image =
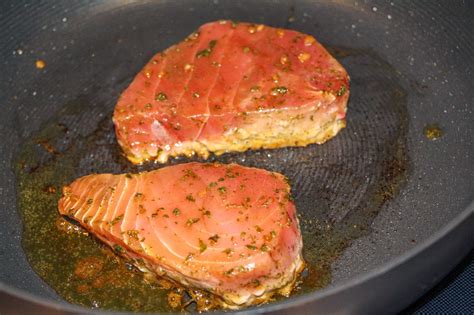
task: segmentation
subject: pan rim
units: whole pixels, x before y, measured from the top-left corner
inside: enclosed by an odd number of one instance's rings
[[[280,310],[293,307],[300,306],[312,301],[340,293],[377,278],[391,270],[393,270],[414,258],[456,230],[461,224],[474,216],[474,199],[464,210],[435,233],[417,245],[391,260],[377,267],[370,271],[351,278],[350,279],[332,287],[322,289],[315,292],[300,296],[293,297],[282,301],[263,306],[257,309],[237,311],[238,314],[265,313]],[[72,312],[98,314],[96,313],[109,314],[128,314],[125,312],[117,312],[97,309],[95,312],[85,307],[48,300],[41,298],[21,289],[15,288],[0,281],[0,292],[6,293],[15,297],[47,308]]]

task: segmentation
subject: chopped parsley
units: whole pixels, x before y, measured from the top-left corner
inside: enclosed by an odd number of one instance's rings
[[[119,215],[109,222],[110,225],[114,225],[119,222],[119,221],[123,219],[124,216],[123,215]]]
[[[165,93],[161,92],[160,92],[156,94],[155,99],[156,100],[161,102],[167,100],[167,95]]]
[[[278,86],[280,87],[276,87],[271,90],[271,95],[275,96],[281,94],[279,95],[283,95],[287,93],[288,92],[288,88],[287,88],[283,86]]]
[[[191,169],[187,169],[183,170],[184,174],[182,178],[183,179],[191,178],[194,179],[198,178],[197,174]]]
[[[194,225],[193,224],[198,222],[200,219],[198,218],[191,218],[193,219],[188,219],[186,223],[187,227],[188,226]]]
[[[346,86],[344,85],[342,85],[338,91],[336,93],[337,96],[341,96],[345,94],[346,90]]]
[[[208,48],[205,49],[198,52],[196,55],[197,58],[206,57],[207,57],[211,54],[213,49],[217,43],[217,41],[215,40],[211,40],[209,43]]]
[[[212,245],[216,243],[217,243],[217,242],[219,238],[220,237],[216,234],[214,235],[210,237],[209,236],[209,240],[211,244]]]
[[[124,251],[122,247],[118,245],[114,245],[114,246],[113,248],[116,253],[122,253]]]
[[[207,244],[203,242],[200,238],[199,240],[199,245],[200,253],[203,253],[207,248]]]
[[[231,255],[233,252],[234,251],[230,248],[226,248],[226,249],[222,251],[227,255]]]
[[[128,230],[127,233],[129,236],[138,240],[138,237],[139,231],[135,230]]]

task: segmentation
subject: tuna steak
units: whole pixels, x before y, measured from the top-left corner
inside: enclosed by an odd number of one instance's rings
[[[237,308],[265,301],[275,293],[288,295],[294,285],[296,277],[303,267],[302,252],[302,241],[294,205],[291,200],[289,187],[284,176],[263,170],[235,165],[188,163],[133,175],[96,174],[82,177],[63,189],[63,195],[59,202],[60,213],[78,221],[82,226],[114,249],[117,253],[130,259],[140,269],[168,279],[189,288],[202,289],[213,294],[223,307]]]
[[[151,159],[166,163],[169,156],[197,154],[206,158],[211,151],[218,155],[230,151],[243,151],[250,149],[290,146],[303,146],[313,143],[322,143],[334,136],[345,126],[345,115],[349,92],[349,77],[344,69],[313,37],[296,31],[246,23],[234,23],[229,20],[205,24],[183,41],[155,55],[138,74],[119,99],[113,117],[118,141],[130,161],[138,164]]]

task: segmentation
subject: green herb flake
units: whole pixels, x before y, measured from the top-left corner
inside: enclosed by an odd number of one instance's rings
[[[186,200],[193,202],[195,201],[195,198],[190,194],[189,193],[186,197]]]
[[[163,208],[165,207],[162,207],[158,208],[155,212],[151,214],[151,217],[154,218],[157,216],[158,216],[159,212],[165,209]]]
[[[227,188],[224,186],[222,186],[218,188],[219,193],[221,194],[225,194],[227,192]]]
[[[271,90],[271,95],[275,96],[280,95],[284,95],[288,92],[288,88],[287,88],[283,86],[278,86],[280,87],[276,87]]]
[[[175,216],[179,216],[180,214],[181,213],[179,208],[174,208],[172,212]]]
[[[262,232],[263,230],[260,226],[256,225],[255,228],[258,233]]]
[[[127,233],[127,235],[138,240],[139,238],[138,239],[139,231],[137,230],[128,230]]]
[[[224,253],[227,255],[231,255],[233,252],[234,251],[230,248],[225,248],[227,249],[223,250],[223,254]]]
[[[187,169],[183,170],[184,174],[182,178],[182,179],[186,179],[190,178],[193,179],[197,179],[198,177],[196,173],[191,169]]]
[[[194,225],[193,224],[198,222],[200,219],[198,218],[191,218],[193,219],[188,219],[186,223],[187,227],[188,226]]]
[[[217,243],[217,242],[220,237],[216,234],[210,237],[209,238],[210,244],[213,245],[216,243]]]
[[[199,245],[200,253],[203,253],[207,248],[207,244],[203,241],[200,239],[199,240]]]
[[[160,92],[156,94],[155,99],[156,100],[162,102],[166,100],[167,100],[167,95],[165,93],[161,92]]]
[[[93,203],[93,199],[91,198],[87,200],[87,205],[89,205]]]
[[[254,279],[249,283],[253,286],[256,287],[260,286],[261,283],[260,282],[258,279]]]
[[[115,244],[113,248],[116,253],[123,253],[124,251],[124,250],[121,246],[117,245],[116,246]]]
[[[206,49],[199,51],[196,55],[197,58],[206,57],[210,55],[211,51],[209,48],[206,48]]]
[[[256,250],[257,248],[255,245],[249,244],[245,246],[247,247],[247,248],[251,250]]]
[[[345,85],[342,85],[338,91],[336,93],[337,96],[341,96],[345,94],[346,90],[347,89]]]
[[[119,215],[109,222],[110,225],[114,225],[118,223],[119,221],[123,219],[124,216],[123,215]]]
[[[204,57],[208,57],[211,53],[213,49],[217,43],[217,41],[215,40],[211,40],[209,43],[208,48],[202,50],[197,53],[196,56],[198,58]]]
[[[217,40],[211,40],[209,43],[209,48],[212,49],[214,48],[217,43]]]
[[[218,185],[217,182],[212,182],[209,184],[209,188],[210,186],[211,188],[217,186]]]
[[[260,247],[260,250],[263,252],[268,252],[269,250],[269,249],[268,245],[264,244]]]
[[[227,169],[226,172],[225,177],[230,178],[235,178],[241,174],[239,172],[235,172],[230,169]]]

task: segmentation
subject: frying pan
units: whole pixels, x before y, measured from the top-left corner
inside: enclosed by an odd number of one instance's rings
[[[34,1],[3,1],[0,5],[1,74],[0,87],[0,128],[3,138],[0,144],[0,217],[1,313],[77,313],[89,310],[67,303],[31,269],[22,246],[22,222],[18,205],[18,156],[24,147],[54,122],[67,127],[69,135],[51,140],[60,154],[53,159],[39,147],[36,159],[39,168],[53,160],[70,174],[63,182],[91,172],[137,171],[161,167],[157,164],[134,168],[125,161],[115,143],[110,116],[116,99],[135,74],[154,53],[178,41],[205,22],[224,18],[292,28],[313,35],[327,47],[346,68],[351,77],[351,94],[346,129],[325,145],[222,155],[211,159],[267,168],[286,174],[291,180],[305,240],[305,255],[308,260],[325,265],[331,276],[324,288],[303,289],[293,297],[241,311],[246,312],[307,313],[395,313],[410,304],[435,284],[473,248],[474,204],[473,121],[472,100],[474,5],[468,1],[309,1],[235,1],[225,0],[189,1],[70,1],[64,2]],[[75,165],[61,160],[71,146],[80,147]],[[46,65],[42,70],[35,67],[35,60],[44,60]],[[441,131],[436,140],[427,137],[432,130]],[[170,163],[181,163],[189,159],[177,159]]]

